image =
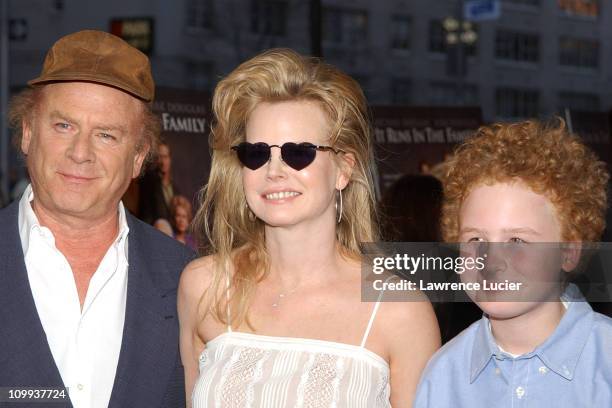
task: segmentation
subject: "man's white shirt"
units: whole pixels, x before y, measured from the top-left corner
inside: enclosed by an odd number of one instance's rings
[[[107,408],[114,382],[121,347],[126,308],[128,259],[128,228],[125,211],[121,202],[118,207],[119,233],[109,248],[91,279],[82,310],[72,270],[65,256],[56,248],[54,236],[48,228],[41,226],[32,208],[33,190],[28,186],[19,202],[19,231],[29,282],[37,311],[55,362],[75,408]]]

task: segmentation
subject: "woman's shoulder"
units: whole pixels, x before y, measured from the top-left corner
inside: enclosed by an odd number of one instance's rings
[[[390,345],[392,349],[396,346],[401,348],[413,346],[417,349],[423,347],[428,349],[433,346],[437,349],[440,343],[440,332],[436,317],[432,305],[424,294],[422,299],[418,300],[402,302],[381,302],[380,310],[377,319],[387,339],[390,339]]]
[[[214,268],[215,258],[213,254],[195,259],[186,266],[181,275],[179,285],[179,296],[186,298],[194,298],[199,299],[203,292],[211,286],[214,278]]]
[[[429,326],[437,323],[432,305],[424,294],[422,298],[403,302],[391,301],[385,302],[383,297],[381,304],[381,314],[380,319],[385,323],[392,326],[400,324],[404,327],[409,327],[416,328],[423,325]]]

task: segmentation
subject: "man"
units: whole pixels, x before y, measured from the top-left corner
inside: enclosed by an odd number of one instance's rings
[[[158,146],[157,153],[157,165],[143,176],[140,183],[140,191],[139,218],[150,224],[154,224],[160,219],[171,220],[171,215],[170,206],[172,198],[180,193],[172,181],[172,159],[169,145],[165,141],[161,141]]]
[[[18,390],[27,387],[36,390],[67,387],[70,400],[62,404],[47,403],[52,407],[72,406],[76,408],[127,407],[181,407],[185,404],[183,374],[178,351],[178,324],[176,316],[176,291],[179,274],[193,254],[183,246],[137,220],[125,211],[120,199],[156,144],[159,126],[149,107],[154,95],[154,85],[147,57],[117,37],[98,31],[82,31],[60,38],[48,52],[40,77],[29,82],[30,87],[14,99],[9,116],[17,131],[17,141],[26,159],[31,182],[20,200],[0,212],[0,391],[0,405]],[[46,406],[44,402],[29,400],[30,404],[17,403],[13,406]]]

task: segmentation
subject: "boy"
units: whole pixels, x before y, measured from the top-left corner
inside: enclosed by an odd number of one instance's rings
[[[450,163],[446,179],[442,223],[444,240],[451,242],[471,243],[490,249],[484,277],[500,280],[521,275],[512,266],[512,260],[497,243],[533,253],[551,243],[597,242],[605,226],[607,174],[604,164],[575,137],[568,133],[562,121],[556,126],[545,126],[533,120],[514,124],[498,124],[482,128],[459,149]],[[415,407],[612,407],[612,319],[594,312],[586,301],[560,302],[554,285],[545,285],[520,301],[494,302],[495,293],[472,298],[484,313],[483,317],[435,353],[423,374],[417,393]],[[570,253],[559,257],[556,271],[557,279],[561,270],[570,271],[577,263]],[[542,265],[554,265],[556,259],[540,256],[536,266],[530,261],[529,273],[547,274]],[[561,299],[576,295],[576,286],[569,285]]]

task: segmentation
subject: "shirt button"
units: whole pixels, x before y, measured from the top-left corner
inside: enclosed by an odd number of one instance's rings
[[[81,391],[82,391],[84,387],[83,384],[78,384],[77,387],[78,390]]]
[[[525,392],[525,391],[523,387],[520,386],[516,388],[516,394],[519,399],[520,399],[524,396]]]
[[[540,374],[546,374],[548,370],[547,369],[545,366],[540,366],[538,370]]]
[[[495,368],[495,373],[496,375],[500,375],[501,371],[499,368]]]

